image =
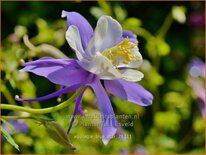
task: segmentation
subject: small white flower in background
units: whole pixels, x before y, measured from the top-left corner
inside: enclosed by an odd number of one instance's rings
[[[186,8],[182,6],[174,6],[172,9],[172,17],[178,22],[182,24],[186,22],[186,13],[185,15],[186,11]]]

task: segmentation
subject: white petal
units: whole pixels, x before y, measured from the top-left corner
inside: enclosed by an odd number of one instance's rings
[[[83,49],[81,40],[79,31],[77,27],[73,25],[71,25],[66,32],[66,39],[71,48],[75,50],[76,55],[79,60],[88,59],[89,59],[88,55],[86,55]]]
[[[125,70],[121,70],[122,76],[122,78],[128,81],[130,81],[134,82],[139,81],[144,77],[143,73],[142,73],[139,71],[131,69],[123,69]]]
[[[110,48],[116,45],[117,41],[119,40],[122,35],[122,30],[121,26],[117,21],[112,18],[108,16],[103,16],[98,20],[97,25],[95,29],[94,35],[91,40],[90,42],[87,50],[92,52],[93,54],[98,51],[101,52],[107,48]]]
[[[120,78],[122,77],[121,73],[117,70],[109,60],[99,52],[98,51],[94,57],[93,57],[91,61],[87,62],[82,61],[78,63],[83,67],[83,68],[99,76],[100,79],[115,79]]]
[[[137,68],[141,65],[143,61],[142,56],[139,51],[139,49],[137,46],[130,51],[135,54],[137,56],[136,60],[131,62],[127,64],[124,64],[122,63],[116,66],[119,68],[122,67]]]

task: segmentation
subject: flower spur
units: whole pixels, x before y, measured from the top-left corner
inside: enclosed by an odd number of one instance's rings
[[[81,102],[83,94],[88,87],[92,88],[97,97],[98,102],[102,115],[102,132],[103,136],[102,140],[104,144],[107,144],[117,131],[118,125],[110,100],[104,88],[113,95],[142,106],[148,106],[152,104],[153,97],[151,93],[135,82],[140,81],[143,77],[143,73],[134,69],[137,68],[142,64],[142,57],[138,50],[136,35],[135,35],[129,31],[123,31],[120,24],[115,20],[108,16],[102,16],[98,21],[94,31],[91,26],[83,16],[76,12],[70,12],[62,11],[62,17],[67,17],[67,26],[66,39],[71,48],[74,50],[78,59],[56,59],[48,57],[45,57],[35,61],[29,62],[23,64],[24,67],[21,71],[31,72],[38,75],[46,78],[54,83],[65,87],[55,92],[45,96],[33,99],[24,99],[17,97],[16,99],[19,101],[31,102],[44,100],[55,97],[61,96],[61,95],[71,91],[75,91],[82,86],[86,86],[77,98],[72,120],[68,130],[68,134],[72,126],[74,120],[74,116],[79,112],[83,114],[81,107]],[[104,87],[101,82],[102,80],[104,84]]]

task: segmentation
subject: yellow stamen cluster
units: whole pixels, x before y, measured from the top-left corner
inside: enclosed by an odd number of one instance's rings
[[[126,64],[130,63],[130,62],[134,61],[139,57],[130,51],[137,46],[137,43],[134,43],[130,42],[129,38],[127,38],[125,39],[121,42],[115,46],[111,48],[105,49],[102,53],[103,55],[109,59],[112,63],[112,64],[117,65],[121,60],[121,63]]]

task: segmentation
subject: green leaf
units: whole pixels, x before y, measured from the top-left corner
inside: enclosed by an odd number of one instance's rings
[[[127,14],[126,10],[121,7],[121,6],[118,5],[114,7],[114,11],[116,19],[121,22],[124,20],[125,20],[125,19],[127,15]]]
[[[201,117],[197,117],[194,122],[193,125],[194,131],[198,133],[202,133],[200,132],[204,133],[205,129],[205,120]]]
[[[129,18],[128,18],[123,22],[125,23],[122,23],[123,28],[125,29],[129,29],[139,27],[143,24],[142,23],[140,19],[133,17]]]
[[[175,111],[167,111],[165,112],[157,112],[155,115],[154,119],[154,123],[156,127],[162,130],[169,131],[174,131],[172,132],[178,131],[178,130],[180,127],[181,116]]]
[[[101,16],[106,14],[101,8],[97,7],[91,7],[90,12],[96,19],[100,18]]]
[[[162,39],[158,39],[157,42],[157,47],[158,53],[160,56],[164,56],[169,54],[170,52],[170,46]]]
[[[9,133],[2,127],[1,128],[1,132],[8,142],[13,146],[19,151],[20,151],[19,148],[19,147]]]
[[[107,2],[103,0],[104,1],[98,1],[98,3],[102,11],[106,13],[106,15],[112,16],[112,10],[110,5],[111,4]]]
[[[172,138],[168,136],[164,135],[163,135],[159,137],[159,142],[160,146],[168,149],[173,149],[177,147],[177,142]]]
[[[148,41],[148,42],[146,46],[147,49],[150,56],[154,58],[159,55],[160,56],[165,56],[169,54],[170,52],[170,46],[161,38],[154,38],[156,37],[152,38],[149,40]]]
[[[19,25],[15,26],[15,30],[14,28],[15,34],[16,34],[20,36],[21,37],[22,37],[27,34],[27,28],[26,27],[21,25]]]
[[[12,131],[14,131],[14,127],[4,119],[1,118],[1,121]]]

